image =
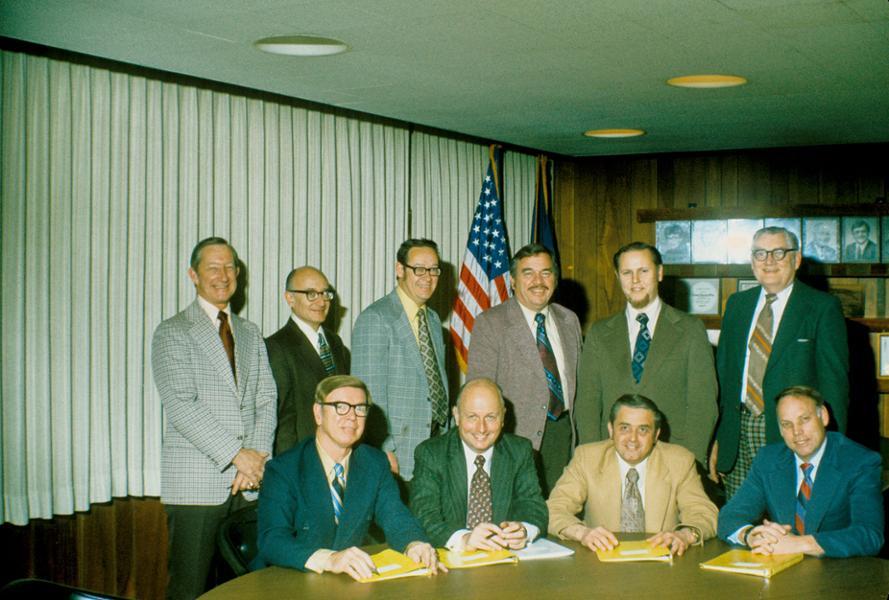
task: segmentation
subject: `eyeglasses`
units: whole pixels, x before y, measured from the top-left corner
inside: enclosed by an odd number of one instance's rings
[[[298,293],[305,294],[308,301],[311,302],[321,297],[329,301],[333,300],[335,296],[335,292],[333,290],[329,289],[321,291],[313,290],[302,290],[288,289],[287,291],[291,293]]]
[[[348,415],[351,410],[354,410],[356,417],[367,417],[371,405],[369,403],[355,404],[339,401],[333,402],[319,402],[317,403],[323,406],[333,406],[337,415],[343,416]]]
[[[765,262],[770,255],[777,261],[782,261],[788,253],[797,251],[799,248],[777,248],[772,250],[758,249],[752,251],[752,257],[759,262]]]
[[[438,277],[442,271],[440,267],[429,267],[419,266],[403,265],[407,268],[411,269],[415,276],[420,277],[424,276],[428,273],[431,277]]]

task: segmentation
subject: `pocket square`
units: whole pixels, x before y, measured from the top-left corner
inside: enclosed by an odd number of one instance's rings
[[[797,341],[799,343],[808,343],[814,341],[808,338],[798,338]]]

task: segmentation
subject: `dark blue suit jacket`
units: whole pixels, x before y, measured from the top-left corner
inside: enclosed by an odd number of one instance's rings
[[[305,563],[313,553],[322,548],[338,551],[363,544],[371,521],[375,521],[384,531],[388,545],[401,552],[412,541],[428,541],[422,528],[400,499],[396,483],[390,471],[388,460],[382,452],[366,445],[358,445],[351,454],[344,500],[344,514],[338,526],[335,522],[329,486],[312,436],[267,464],[259,497],[258,512],[258,555],[250,566],[254,569],[275,565],[305,570]]]
[[[805,533],[813,535],[828,557],[842,557],[877,554],[883,544],[883,513],[881,489],[881,459],[879,455],[861,446],[838,433],[828,432],[825,450],[817,472],[805,519]],[[720,511],[718,522],[718,536],[725,540],[742,526],[756,522],[764,512],[770,520],[783,524],[793,524],[796,507],[796,466],[793,453],[784,443],[767,445],[758,453],[748,476],[739,490]]]

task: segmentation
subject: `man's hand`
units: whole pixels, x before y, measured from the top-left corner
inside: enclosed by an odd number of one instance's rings
[[[653,546],[663,546],[669,548],[671,552],[676,555],[681,556],[690,544],[694,543],[694,533],[687,529],[681,529],[677,531],[669,531],[661,532],[647,539],[647,542]]]
[[[764,554],[772,554],[774,548],[783,538],[787,536],[791,529],[791,525],[784,525],[766,520],[762,524],[752,528],[747,534],[746,539],[746,543],[755,553]]]
[[[519,550],[525,547],[528,542],[528,533],[523,524],[515,521],[508,521],[500,523],[501,537],[505,542],[507,547],[512,550]]]
[[[256,486],[252,485],[249,479],[243,474],[238,471],[232,484],[231,493],[233,496],[242,491],[250,491],[256,489]]]
[[[593,529],[585,528],[586,532],[577,540],[583,545],[594,551],[599,550],[607,551],[611,550],[617,546],[619,542],[613,533],[603,527],[600,526]]]
[[[707,476],[715,483],[720,483],[720,477],[717,470],[718,454],[718,441],[714,441],[709,457],[708,464],[709,471]]]
[[[386,451],[386,455],[389,461],[390,469],[393,474],[398,475],[399,473],[399,467],[398,460],[396,456],[393,452]]]
[[[329,561],[324,570],[336,573],[346,573],[354,579],[358,580],[370,578],[375,573],[375,566],[370,556],[362,550],[356,547],[350,547],[348,549],[334,553],[330,556]]]
[[[437,574],[440,572],[447,572],[448,570],[445,566],[438,561],[438,556],[436,551],[430,544],[423,542],[416,541],[409,543],[405,550],[405,554],[414,561],[422,564],[429,569],[431,574]]]
[[[252,488],[257,487],[261,481],[264,473],[265,464],[269,456],[268,452],[260,452],[256,450],[248,448],[242,448],[232,460],[232,464],[236,467],[238,473],[246,477]]]
[[[480,523],[468,533],[464,535],[464,549],[469,550],[473,550],[477,549],[494,551],[506,548],[508,543],[501,528],[491,523]]]

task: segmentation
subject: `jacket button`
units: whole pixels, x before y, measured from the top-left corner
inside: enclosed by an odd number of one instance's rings
[[[244,437],[243,435],[238,435],[237,438],[239,441],[243,441]]]
[[[538,431],[536,435],[539,437],[541,437],[543,435],[542,431]]]

